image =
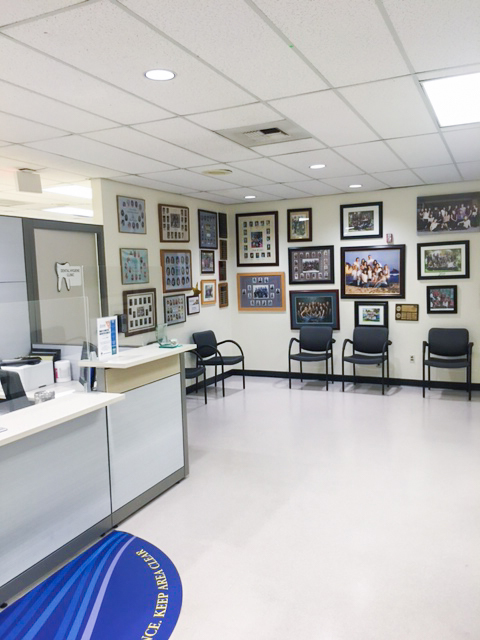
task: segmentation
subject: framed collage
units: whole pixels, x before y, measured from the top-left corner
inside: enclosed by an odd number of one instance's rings
[[[342,270],[341,291],[342,298],[405,298],[405,245],[384,245],[382,246],[371,246],[341,247],[341,266]]]
[[[285,275],[282,271],[278,273],[247,273],[237,274],[238,309],[241,311],[258,311],[262,312],[273,311],[285,311],[286,306],[285,301]]]
[[[117,208],[119,232],[124,233],[146,234],[145,200],[132,198],[123,196],[117,196]]]
[[[126,327],[125,336],[130,336],[155,330],[156,322],[156,289],[150,289],[123,291],[123,301],[124,313],[126,317]]]
[[[176,294],[174,295],[167,295],[163,297],[164,313],[164,320],[165,324],[170,325],[182,323],[186,321],[186,301],[185,294]]]
[[[218,213],[199,209],[198,211],[199,247],[201,249],[218,249],[218,243],[217,214]]]
[[[328,246],[319,246],[296,248],[289,248],[289,283],[302,285],[319,283],[326,284],[334,284],[334,248],[332,244]]]
[[[120,248],[120,254],[121,268],[122,284],[144,284],[149,282],[148,249],[134,249]]]
[[[237,266],[275,266],[279,264],[278,231],[278,211],[270,212],[246,214],[236,214],[237,262]]]
[[[189,210],[188,207],[159,204],[158,206],[160,237],[160,242],[190,242]]]
[[[188,290],[192,289],[191,256],[190,250],[160,250],[162,271],[163,291],[164,293]]]
[[[334,329],[340,329],[339,306],[339,299],[338,290],[306,290],[300,291],[290,290],[290,311],[291,329],[299,329],[303,326],[325,326]]]
[[[450,279],[469,278],[469,240],[453,242],[423,243],[417,245],[417,276],[419,280],[434,279]]]

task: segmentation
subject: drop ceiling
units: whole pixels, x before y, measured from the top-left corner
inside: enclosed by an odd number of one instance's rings
[[[12,182],[16,169],[27,167],[40,173],[44,187],[102,177],[225,204],[244,202],[245,195],[255,195],[258,202],[348,192],[351,182],[364,185],[359,191],[480,179],[480,124],[440,129],[419,83],[423,79],[480,71],[480,3],[469,0],[209,0],[14,0],[0,0],[0,200],[18,200],[17,209],[45,204],[42,198],[16,193]],[[307,137],[249,147],[218,133],[230,129],[254,130],[283,123],[302,129]],[[150,68],[168,68],[177,74],[171,82],[151,82],[143,74]],[[311,164],[325,164],[325,169],[311,170]],[[225,175],[208,174],[226,168]],[[61,200],[49,197],[48,204]]]

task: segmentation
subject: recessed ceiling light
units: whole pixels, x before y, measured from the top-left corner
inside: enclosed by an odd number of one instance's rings
[[[358,188],[360,188],[364,185],[358,184],[352,184],[348,186],[350,187],[349,188],[355,189]]]
[[[480,72],[466,75],[456,76],[423,81],[421,83],[431,103],[441,127],[452,126],[480,122]]]
[[[253,195],[248,195],[243,198],[248,199],[254,199],[257,197]]]
[[[92,199],[92,189],[89,187],[77,185],[59,185],[59,186],[48,188],[42,191],[52,193],[87,199]]]
[[[314,165],[310,165],[310,169],[320,169],[325,168],[326,165],[324,164],[312,164]]]
[[[170,70],[162,69],[153,69],[146,72],[145,71],[145,75],[148,79],[152,80],[161,81],[165,81],[170,80],[174,78],[176,74]]]
[[[62,214],[77,216],[93,217],[93,210],[73,207],[67,206],[62,206],[60,207],[54,207],[45,209],[42,211]]]

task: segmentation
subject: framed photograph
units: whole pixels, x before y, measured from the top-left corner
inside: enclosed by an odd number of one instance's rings
[[[120,254],[121,266],[122,284],[144,284],[149,282],[148,249],[134,249],[120,248]]]
[[[226,281],[227,279],[227,262],[225,261],[220,260],[218,263],[219,275],[219,280],[222,281]]]
[[[219,241],[219,249],[220,247],[219,254],[220,260],[225,260],[225,262],[228,258],[228,245],[227,240],[221,239]]]
[[[219,238],[224,238],[224,239],[228,238],[227,213],[220,213],[219,211],[218,216],[218,222]]]
[[[395,319],[399,321],[418,321],[419,317],[419,304],[395,304]]]
[[[452,242],[425,243],[417,244],[417,276],[419,280],[432,279],[438,278],[443,279],[469,278],[469,240]]]
[[[218,286],[219,308],[227,307],[229,303],[228,296],[228,283],[224,282],[225,283],[219,283]]]
[[[190,237],[189,212],[189,207],[158,204],[160,236],[160,242],[190,242]]]
[[[312,208],[306,208],[304,209],[287,209],[288,242],[307,241],[312,241]]]
[[[201,305],[211,305],[216,304],[216,279],[210,280],[201,280],[200,284],[201,286]]]
[[[237,254],[237,266],[275,266],[279,264],[278,234],[278,211],[271,212],[236,214]]]
[[[218,213],[199,209],[198,214],[199,240],[199,248],[204,249],[218,249],[218,243],[217,214]]]
[[[480,192],[473,193],[447,194],[436,196],[425,196],[417,197],[417,233],[462,232],[478,232],[480,228],[480,217],[479,213],[480,203]]]
[[[313,284],[320,283],[325,284],[334,284],[334,248],[331,244],[330,246],[322,246],[295,248],[289,248],[289,284]]]
[[[125,336],[130,336],[155,330],[156,324],[156,289],[144,289],[140,290],[123,291],[123,298],[124,313],[126,317],[126,327]]]
[[[192,279],[191,256],[190,250],[160,250],[162,271],[163,291],[165,293],[183,291],[192,289]]]
[[[294,291],[290,290],[290,317],[292,329],[299,329],[303,326],[325,326],[334,329],[340,329],[339,306],[339,299],[338,290],[310,290]]]
[[[385,245],[383,246],[371,246],[341,247],[341,270],[342,274],[341,291],[342,298],[405,298],[405,245]]]
[[[215,267],[214,258],[215,256],[214,251],[206,250],[200,250],[201,268],[201,274],[210,274],[215,272]]]
[[[355,326],[365,326],[388,327],[388,302],[384,301],[374,302],[355,301]]]
[[[340,217],[341,239],[354,239],[375,238],[382,237],[383,233],[383,202],[376,202],[374,203],[364,203],[349,205],[340,205]]]
[[[132,198],[124,196],[117,196],[117,205],[119,232],[124,233],[129,233],[146,234],[145,200],[141,199]]]
[[[265,312],[272,311],[285,311],[286,307],[285,298],[285,275],[283,272],[273,273],[261,273],[245,273],[237,274],[238,309],[241,311]]]
[[[432,314],[453,314],[457,313],[457,285],[451,285],[449,286],[427,286],[427,313]]]
[[[186,311],[185,294],[167,295],[163,297],[164,313],[164,320],[165,324],[170,325],[186,322]]]
[[[190,296],[187,296],[186,300],[187,302],[187,311],[188,315],[192,315],[200,313],[200,296],[198,295],[194,295]]]

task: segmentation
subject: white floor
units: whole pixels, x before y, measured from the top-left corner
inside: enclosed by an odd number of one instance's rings
[[[248,378],[245,392],[238,377],[226,380],[226,398],[210,387],[207,407],[201,395],[188,397],[191,476],[123,523],[120,528],[144,538],[161,548],[175,563],[183,583],[184,601],[174,640],[477,640],[480,636],[480,394],[476,392],[471,403],[464,392],[432,390],[424,401],[420,388],[392,388],[384,398],[375,385],[349,385],[344,395],[338,382],[326,392],[322,383],[294,381],[291,392],[285,379]]]

